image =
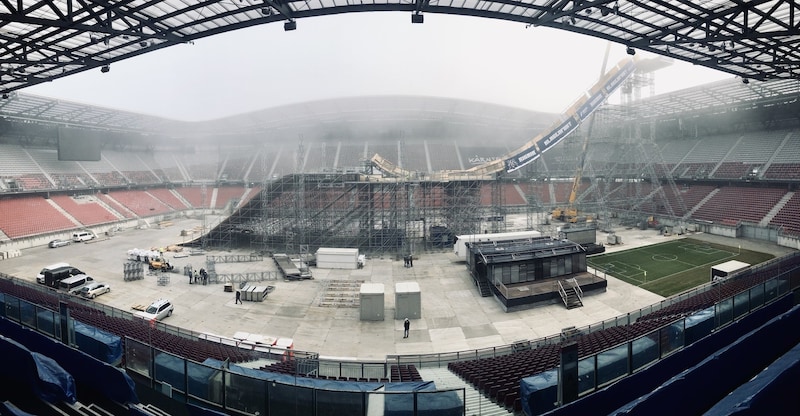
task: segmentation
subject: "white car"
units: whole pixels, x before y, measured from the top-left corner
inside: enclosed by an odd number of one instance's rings
[[[161,320],[171,315],[173,311],[174,307],[168,299],[161,299],[154,302],[144,310],[135,312],[133,316],[143,319],[152,321],[153,320]]]
[[[104,283],[95,282],[91,282],[83,286],[78,292],[78,294],[86,298],[92,299],[103,294],[110,292],[111,289],[110,286]]]

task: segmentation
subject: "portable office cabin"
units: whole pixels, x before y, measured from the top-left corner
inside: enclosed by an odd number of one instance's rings
[[[380,283],[362,283],[360,290],[360,320],[365,321],[384,321],[384,284]]]
[[[317,250],[316,255],[317,268],[330,269],[357,269],[358,263],[359,250],[356,248],[328,248],[322,247]]]
[[[419,319],[421,316],[421,301],[420,288],[418,282],[399,282],[395,284],[395,319],[402,319],[406,318],[413,319]]]

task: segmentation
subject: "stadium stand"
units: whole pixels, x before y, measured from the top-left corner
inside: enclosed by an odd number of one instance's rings
[[[800,163],[797,159],[797,149],[800,149],[800,132],[796,130],[788,134],[770,161],[766,170],[763,174],[763,178],[770,179],[797,180],[800,179]]]
[[[459,146],[455,143],[428,140],[426,143],[427,151],[431,161],[431,167],[434,171],[445,170],[458,170],[467,168],[469,165],[464,164],[460,161],[459,156],[460,150]]]
[[[792,196],[770,221],[770,225],[783,228],[784,233],[796,236],[800,236],[800,192],[794,192]]]
[[[175,189],[183,198],[191,204],[192,208],[206,208],[210,207],[211,201],[211,195],[213,191],[213,188],[205,187],[182,187]]]
[[[99,198],[106,204],[110,207],[115,211],[127,219],[136,218],[136,214],[111,196],[107,194],[99,194]]]
[[[140,217],[146,217],[171,212],[172,210],[169,206],[160,201],[147,192],[137,191],[126,191],[120,190],[118,191],[110,191],[109,196],[123,205],[129,210],[133,212]]]
[[[245,188],[236,186],[232,186],[230,187],[221,187],[217,188],[217,192],[216,203],[214,208],[219,209],[226,207],[230,203],[235,203],[234,206],[240,202],[244,196]]]
[[[420,172],[428,172],[432,171],[431,165],[432,161],[427,151],[427,146],[425,141],[415,141],[412,142],[406,141],[401,142],[400,151],[404,168]]]
[[[351,169],[360,168],[368,157],[364,153],[365,147],[365,143],[358,143],[340,142],[339,147],[339,153],[337,162],[334,167],[341,170],[342,169],[346,170]],[[262,174],[261,178],[268,177],[268,176]]]
[[[720,222],[727,225],[736,225],[740,220],[758,224],[786,193],[786,189],[766,188],[755,188],[730,186],[719,188],[718,192],[696,209],[696,211],[692,214],[694,218],[710,221]]]
[[[337,156],[339,151],[339,147],[337,142],[323,142],[319,143],[311,143],[307,145],[307,155],[305,161],[305,171],[310,172],[322,172],[331,171],[334,169]]]
[[[298,158],[297,149],[293,148],[294,147],[283,145],[285,146],[275,146],[276,148],[275,162],[271,168],[271,172],[272,178],[277,178],[297,172],[298,172],[298,161],[300,164],[301,169],[304,162],[305,158]]]
[[[787,134],[785,130],[770,132],[765,132],[761,134],[744,135],[731,149],[724,159],[711,175],[715,178],[746,179],[750,177],[757,177],[758,173],[753,174],[753,169],[758,169],[767,164],[780,146]]]
[[[168,206],[173,210],[177,211],[189,208],[184,202],[173,193],[173,190],[164,188],[156,188],[148,190],[148,192],[160,201]]]
[[[16,196],[18,197],[0,199],[0,212],[4,212],[0,217],[0,229],[10,238],[16,238],[76,228],[77,226],[49,203],[47,199],[40,196]]]
[[[97,202],[95,198],[91,196],[84,196],[75,198],[65,195],[55,195],[50,198],[84,226],[89,226],[98,224],[114,222],[119,219],[116,215]]]
[[[223,166],[218,179],[221,181],[240,181],[244,180],[245,176],[256,156],[248,153],[238,152],[231,152],[226,154],[226,158],[223,162]]]

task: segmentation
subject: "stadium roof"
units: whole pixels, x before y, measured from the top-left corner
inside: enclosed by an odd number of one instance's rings
[[[757,105],[785,104],[798,102],[800,98],[800,80],[778,80],[756,83],[743,83],[734,79],[729,79],[689,88],[644,99],[635,103],[636,109],[635,114],[629,114],[618,106],[611,106],[601,109],[607,113],[618,113],[620,118],[634,117],[639,118],[659,118],[671,115],[691,113],[696,115],[715,109]]]
[[[0,116],[7,119],[94,128],[188,137],[207,135],[256,133],[293,127],[298,125],[321,124],[340,122],[439,121],[448,123],[499,126],[513,130],[538,130],[551,121],[554,115],[494,104],[451,98],[412,96],[377,96],[340,98],[285,105],[210,121],[188,122],[28,94],[14,92],[8,98],[0,101]],[[731,79],[689,88],[644,99],[634,103],[637,107],[636,117],[656,117],[728,106],[737,106],[742,103],[773,104],[796,102],[800,99],[800,80],[778,80],[747,84]],[[606,107],[607,114],[617,113],[624,119],[626,111],[614,111],[618,106]]]
[[[162,48],[241,28],[282,21],[286,30],[294,29],[298,18],[363,11],[404,11],[412,14],[414,21],[421,22],[424,13],[442,13],[500,19],[536,26],[546,26],[606,39],[632,47],[630,53],[643,50],[723,71],[747,79],[762,80],[800,78],[800,6],[794,1],[765,1],[611,0],[531,0],[522,2],[510,0],[464,0],[460,1],[418,0],[320,0],[312,2],[297,0],[208,0],[133,0],[84,2],[71,0],[20,0],[0,2],[0,94],[95,68],[106,68],[111,63]]]
[[[183,137],[190,137],[258,133],[307,126],[332,125],[336,123],[363,124],[368,123],[397,124],[419,122],[442,122],[458,125],[484,126],[500,131],[508,130],[515,131],[537,130],[543,128],[556,117],[552,114],[481,102],[452,98],[416,96],[373,96],[330,99],[281,106],[209,121],[191,122],[172,120],[160,117],[60,100],[22,93],[12,93],[8,99],[0,100],[0,116],[4,119],[100,129],[125,131]]]

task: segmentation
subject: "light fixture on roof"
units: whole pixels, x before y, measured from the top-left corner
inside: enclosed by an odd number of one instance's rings
[[[629,45],[626,49],[626,53],[629,55],[635,55],[636,53],[635,49],[630,46]]]
[[[145,48],[149,46],[149,42],[145,40],[143,40],[139,42],[139,44],[141,48]]]
[[[260,9],[261,14],[265,16],[269,16],[273,13],[272,12],[271,8],[267,7],[264,7]]]
[[[101,73],[108,73],[110,70],[110,66],[108,64],[101,66]]]
[[[296,21],[292,20],[291,20],[284,23],[284,31],[291,31],[296,30]]]
[[[749,84],[749,79],[747,78],[743,78],[742,81],[742,83],[746,85],[747,84]]]
[[[7,93],[3,93],[2,96],[3,99],[7,99],[9,98],[9,94]]]
[[[420,13],[416,12],[418,13],[412,13],[411,18],[412,25],[413,24],[420,24],[424,23],[424,16]]]
[[[606,7],[602,6],[600,8],[601,16],[605,17],[606,15],[607,17],[610,12],[610,9]]]

